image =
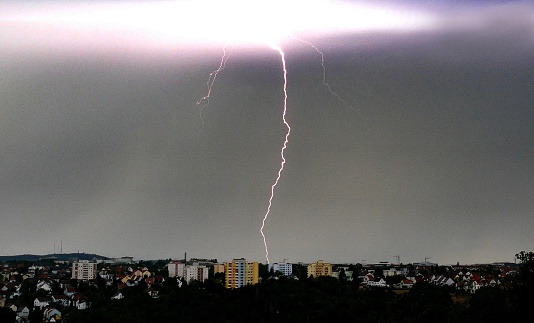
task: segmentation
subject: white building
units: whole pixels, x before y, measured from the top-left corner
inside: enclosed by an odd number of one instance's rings
[[[186,272],[185,278],[188,283],[195,280],[200,282],[204,282],[208,277],[208,267],[201,265],[196,264],[192,265],[188,265],[185,270]]]
[[[90,262],[86,260],[75,262],[73,264],[71,275],[72,279],[85,280],[93,280],[97,278],[97,263],[95,262]]]
[[[185,269],[185,265],[183,262],[175,261],[171,261],[168,265],[169,278],[170,277],[184,277],[185,273],[186,275]]]
[[[183,262],[179,261],[170,261],[167,266],[169,274],[169,277],[177,277],[184,278],[188,283],[194,280],[196,280],[200,282],[204,282],[208,277],[208,271],[209,273],[208,267],[203,265],[199,265],[197,262],[192,265],[187,265]]]
[[[277,271],[281,273],[285,276],[291,276],[292,274],[292,264],[283,262],[279,263],[275,263],[269,264],[269,271],[271,271],[272,270],[275,274]]]
[[[370,281],[367,284],[367,286],[372,287],[386,287],[386,282],[381,278],[380,280]]]
[[[406,276],[408,273],[407,268],[391,268],[389,269],[385,269],[383,270],[383,274],[385,277],[392,276]]]

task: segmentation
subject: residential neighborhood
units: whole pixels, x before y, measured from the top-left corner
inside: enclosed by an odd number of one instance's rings
[[[299,263],[277,262],[266,265],[240,258],[220,263],[215,259],[189,259],[183,258],[152,261],[135,261],[131,258],[122,258],[117,261],[97,259],[91,260],[63,260],[43,259],[36,261],[10,261],[1,263],[0,282],[0,308],[9,309],[13,312],[16,322],[68,322],[70,317],[83,316],[84,311],[111,302],[122,302],[133,295],[132,290],[148,299],[158,299],[171,285],[179,289],[188,285],[201,284],[200,286],[217,285],[221,288],[231,290],[259,284],[272,284],[271,281],[306,281],[330,278],[350,285],[356,290],[389,290],[401,295],[420,283],[442,288],[452,295],[456,301],[463,300],[485,288],[500,290],[513,290],[515,279],[519,276],[520,263],[502,263],[462,265],[442,265],[427,262],[408,264],[384,262],[365,264],[331,264],[321,260],[311,263]],[[105,300],[101,295],[107,295]]]

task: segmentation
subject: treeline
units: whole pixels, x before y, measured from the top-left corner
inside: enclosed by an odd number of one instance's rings
[[[71,261],[72,259],[83,260],[92,260],[97,259],[102,260],[106,260],[111,259],[107,257],[94,254],[81,253],[58,253],[43,255],[28,254],[8,256],[0,256],[0,263],[15,262],[22,262],[20,263],[29,262],[36,262],[50,260],[53,265],[53,260],[58,260]]]
[[[361,289],[357,283],[340,281],[331,277],[321,277],[303,280],[296,280],[283,278],[276,280],[272,279],[263,283],[234,290],[227,290],[215,281],[210,280],[203,284],[195,282],[179,287],[173,279],[167,280],[161,287],[158,298],[150,298],[143,290],[144,286],[132,287],[123,290],[124,299],[111,301],[109,293],[93,289],[86,292],[94,303],[90,309],[65,313],[65,322],[220,322],[325,322],[336,321],[359,322],[527,322],[526,317],[519,307],[517,290],[506,290],[496,287],[484,287],[475,294],[462,294],[455,290],[426,283],[418,283],[411,289],[402,293],[385,288]]]

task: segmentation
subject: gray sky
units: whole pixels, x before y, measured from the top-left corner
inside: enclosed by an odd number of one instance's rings
[[[288,37],[280,43],[286,57],[288,84],[287,118],[292,130],[285,154],[286,163],[265,228],[270,260],[350,262],[395,261],[398,254],[404,263],[422,261],[426,257],[440,264],[512,261],[515,253],[534,248],[534,58],[534,9],[529,2],[469,1],[397,1],[394,8],[425,11],[439,21],[432,26],[413,30],[377,29],[304,35],[324,53],[327,83],[346,103],[342,103],[322,83],[321,57],[310,46]],[[210,102],[201,115],[195,101],[205,95],[208,75],[219,66],[224,42],[189,45],[152,42],[134,33],[118,32],[110,26],[75,28],[73,24],[13,22],[9,16],[28,10],[3,1],[5,15],[0,14],[0,132],[0,254],[49,253],[62,239],[64,252],[90,252],[112,257],[129,256],[145,259],[180,258],[186,251],[189,257],[217,258],[221,261],[239,257],[265,262],[264,245],[259,231],[279,164],[285,130],[281,116],[283,105],[281,57],[268,44],[251,47],[236,45],[213,87]]]

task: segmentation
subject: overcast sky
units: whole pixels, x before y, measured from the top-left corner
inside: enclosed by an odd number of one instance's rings
[[[63,252],[95,253],[111,257],[128,256],[143,259],[194,257],[227,260],[241,257],[265,263],[264,243],[259,231],[280,162],[280,153],[286,130],[283,123],[283,78],[281,56],[266,43],[237,43],[212,88],[210,103],[201,114],[196,102],[207,93],[208,75],[220,65],[224,42],[174,42],[120,27],[124,22],[98,21],[99,11],[81,26],[77,21],[57,18],[70,5],[83,12],[83,2],[59,2],[39,1],[22,7],[14,2],[0,2],[0,44],[0,255],[52,253],[62,240]],[[323,52],[326,80],[339,99],[324,86],[321,56],[309,45],[289,37],[278,40],[285,53],[287,72],[287,119],[291,126],[285,165],[264,230],[271,261],[377,262],[382,261],[420,262],[426,257],[441,264],[511,261],[518,251],[534,249],[534,16],[532,3],[521,1],[380,1],[393,15],[405,9],[412,22],[395,25],[347,28],[297,33]],[[203,24],[203,13],[195,13],[194,29]],[[169,35],[188,34],[188,28]],[[286,14],[282,20],[291,21],[293,16]],[[109,2],[128,7],[128,2]],[[36,15],[23,18],[28,11]]]

